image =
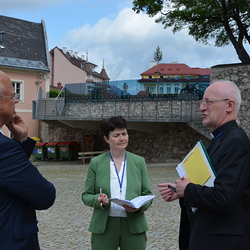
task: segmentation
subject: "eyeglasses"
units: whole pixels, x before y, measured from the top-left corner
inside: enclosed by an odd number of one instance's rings
[[[200,104],[204,104],[204,105],[208,106],[214,102],[223,101],[227,101],[231,99],[221,99],[219,100],[202,100]]]
[[[20,95],[16,93],[15,93],[11,96],[6,96],[0,95],[0,99],[1,98],[9,97],[15,101],[19,101],[20,97]]]

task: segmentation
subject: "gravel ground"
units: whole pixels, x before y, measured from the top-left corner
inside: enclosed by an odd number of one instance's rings
[[[37,211],[37,215],[39,223],[39,237],[41,250],[47,250],[68,249],[87,250],[91,249],[90,239],[91,235],[88,231],[89,224],[92,213],[92,208],[85,206],[81,200],[81,194],[83,190],[88,166],[77,161],[47,162],[33,162],[38,168],[42,175],[52,182],[55,186],[57,191],[57,197],[55,203],[50,209],[43,211]],[[151,189],[155,197],[152,205],[146,212],[147,219],[149,226],[149,230],[147,233],[148,240],[147,245],[147,250],[178,250],[178,241],[179,219],[180,211],[178,201],[167,203],[160,197],[157,184],[169,181],[174,182],[178,177],[175,168],[177,164],[148,164],[148,168],[151,182]]]

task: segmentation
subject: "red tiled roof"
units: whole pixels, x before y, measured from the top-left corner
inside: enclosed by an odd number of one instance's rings
[[[153,75],[157,73],[158,72],[163,75],[210,75],[211,71],[211,69],[209,68],[190,68],[188,65],[180,63],[160,63],[158,66],[156,65],[146,71],[140,74],[143,75]]]

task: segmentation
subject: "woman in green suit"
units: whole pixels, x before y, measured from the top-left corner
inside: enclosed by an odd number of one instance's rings
[[[82,195],[82,201],[86,205],[94,208],[89,228],[89,230],[92,234],[91,240],[92,250],[117,250],[119,246],[121,250],[145,250],[147,238],[146,233],[148,227],[144,212],[151,205],[152,200],[148,202],[138,209],[127,206],[121,206],[109,201],[109,198],[117,198],[130,200],[138,196],[150,195],[151,194],[147,167],[144,158],[126,151],[129,139],[126,120],[119,116],[103,120],[101,124],[101,130],[104,134],[104,140],[109,144],[110,150],[92,159],[89,165],[84,191]]]

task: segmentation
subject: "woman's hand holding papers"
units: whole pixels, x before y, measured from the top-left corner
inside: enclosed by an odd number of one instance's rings
[[[129,207],[131,206],[124,205],[123,206],[126,210],[127,211],[131,213],[137,212],[141,210],[141,207],[137,209],[135,208]]]

